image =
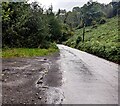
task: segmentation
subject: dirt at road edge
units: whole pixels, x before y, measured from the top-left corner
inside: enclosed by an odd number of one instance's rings
[[[53,104],[60,103],[63,97],[62,96],[62,92],[60,88],[60,87],[62,83],[62,73],[60,72],[58,64],[59,60],[59,53],[57,53],[55,54],[50,56],[42,57],[23,58],[4,59],[2,61],[2,103],[3,105],[8,104],[48,104]]]

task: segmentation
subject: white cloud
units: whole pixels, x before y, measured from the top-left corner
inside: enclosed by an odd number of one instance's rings
[[[69,11],[70,9],[71,11],[73,7],[78,6],[80,7],[89,1],[90,0],[30,0],[30,2],[33,1],[37,1],[41,4],[43,5],[41,6],[45,6],[43,7],[48,8],[52,3],[53,7],[53,10],[56,11],[60,8],[63,9],[65,9]],[[92,0],[94,1],[98,1],[98,2],[107,4],[113,0]]]
[[[111,0],[97,0],[98,2],[107,4],[113,1]]]

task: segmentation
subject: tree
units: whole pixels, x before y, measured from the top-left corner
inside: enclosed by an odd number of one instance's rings
[[[35,2],[31,4],[24,3],[18,2],[12,2],[8,3],[3,3],[3,21],[2,25],[3,29],[3,47],[7,46],[10,47],[43,47],[44,42],[46,41],[46,37],[49,36],[48,23],[46,19],[47,16],[43,14],[43,9],[39,6],[37,2]]]
[[[50,39],[53,43],[53,41],[59,42],[60,39],[62,35],[61,26],[58,20],[56,20],[58,19],[53,16],[49,16],[49,23],[50,35]]]

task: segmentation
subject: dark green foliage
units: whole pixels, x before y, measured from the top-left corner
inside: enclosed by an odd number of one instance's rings
[[[105,24],[106,22],[106,20],[105,19],[101,19],[99,23],[100,24]]]
[[[67,12],[66,13],[61,15],[61,20],[66,19],[63,21],[71,27],[74,28],[78,28],[78,29],[82,28],[84,23],[85,23],[86,26],[90,26],[93,25],[93,22],[96,22],[96,24],[102,23],[100,24],[105,23],[105,21],[103,22],[103,20],[101,19],[111,18],[119,14],[118,13],[118,12],[120,8],[119,9],[120,5],[120,2],[112,2],[108,4],[104,5],[106,4],[102,4],[97,2],[88,2],[81,7],[75,7],[72,9],[72,13],[71,11]],[[61,13],[60,9],[59,11],[59,15]]]
[[[42,12],[42,8],[40,8],[38,4],[36,2],[31,4],[31,8],[29,4],[17,2],[16,3],[12,2],[13,3],[3,3],[3,13],[4,13],[9,10],[10,10],[10,12],[8,18],[9,19],[4,19],[4,15],[6,15],[7,14],[3,14],[3,21],[2,25],[3,29],[3,48],[4,46],[15,47],[40,47],[41,45],[48,33],[48,29],[46,23],[45,25],[45,20],[43,20],[44,16]],[[7,10],[6,8],[7,6]]]
[[[75,48],[77,48],[78,44],[82,41],[82,37],[80,36],[78,36],[76,40],[76,44]]]
[[[118,13],[119,8],[120,10],[120,1],[118,2],[114,2],[114,1],[109,4],[112,4],[113,8],[113,16],[116,16]]]
[[[50,34],[50,39],[53,43],[53,41],[59,42],[62,35],[62,28],[59,22],[54,16],[50,16],[49,19],[49,27],[51,36]]]
[[[98,23],[101,19],[101,18],[106,16],[105,15],[103,11],[102,12],[102,7],[103,5],[99,3],[95,2],[88,2],[88,3],[84,5],[81,9],[81,10],[83,17],[82,17],[85,21],[85,25],[87,26],[91,26],[94,20],[95,21]]]
[[[52,11],[53,10],[52,6],[47,10],[45,11],[39,6],[37,2],[34,2],[30,4],[27,4],[27,2],[2,2],[2,24],[3,34],[2,35],[3,45],[1,46],[6,47],[20,47],[39,48],[49,48],[51,42],[60,42],[61,38],[64,34],[62,32],[62,25]]]
[[[12,47],[17,46],[21,46],[20,43],[22,37],[19,35],[20,30],[22,25],[24,21],[25,16],[21,16],[21,14],[25,14],[24,12],[26,11],[21,11],[22,7],[23,9],[23,4],[25,3],[9,3],[3,2],[2,5],[2,21],[3,19],[2,24],[2,30],[3,34],[2,32],[3,37],[2,35],[3,42],[3,46],[8,46]]]
[[[62,35],[60,39],[60,41],[61,43],[67,40],[74,35],[74,31],[72,31],[68,25],[64,24],[62,24]]]

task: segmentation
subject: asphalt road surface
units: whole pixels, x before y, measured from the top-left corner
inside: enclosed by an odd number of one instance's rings
[[[105,60],[90,54],[62,45],[57,44],[60,50],[60,59],[59,61],[60,65],[60,69],[63,74],[62,75],[62,81],[63,83],[61,87],[62,91],[63,91],[64,97],[62,104],[118,104],[118,65],[116,64]]]
[[[18,58],[2,59],[2,79],[0,79],[0,83],[2,80],[2,104],[118,104],[118,65],[114,63],[105,60],[87,53],[62,45],[58,45],[60,52],[49,56],[25,58]]]

